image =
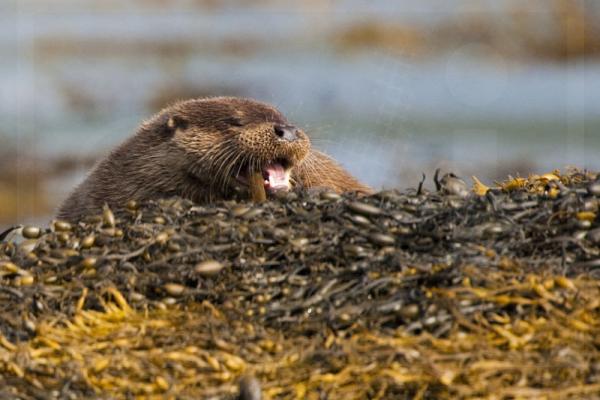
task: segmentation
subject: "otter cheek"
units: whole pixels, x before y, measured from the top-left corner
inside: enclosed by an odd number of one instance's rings
[[[265,189],[272,191],[284,190],[286,191],[290,189],[290,171],[288,170],[286,171],[282,165],[278,163],[268,165],[265,169],[265,173],[266,177],[265,182]]]

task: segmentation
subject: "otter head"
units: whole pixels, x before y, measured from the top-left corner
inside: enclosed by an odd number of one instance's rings
[[[362,184],[327,155],[312,148],[306,134],[289,123],[284,116],[271,106],[248,99],[218,97],[185,101],[166,108],[141,125],[136,134],[112,151],[110,155],[99,163],[83,182],[76,188],[62,205],[58,214],[59,218],[75,221],[87,214],[99,212],[104,204],[118,208],[130,200],[145,200],[178,196],[200,203],[237,198],[249,189],[248,181],[252,181],[253,198],[264,197],[259,183],[261,174],[266,191],[287,190],[294,186],[307,189],[322,188],[340,193],[352,191],[362,194],[373,193],[370,188]]]
[[[163,127],[162,131],[175,146],[182,155],[181,165],[189,176],[212,190],[212,194],[225,196],[236,187],[247,187],[250,174],[260,172],[264,179],[264,183],[266,191],[288,190],[292,187],[291,172],[293,168],[301,163],[310,150],[310,140],[304,132],[288,122],[281,113],[269,105],[248,99],[224,97],[183,101],[166,109],[156,118]]]

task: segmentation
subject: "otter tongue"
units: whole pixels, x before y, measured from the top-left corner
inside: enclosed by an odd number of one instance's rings
[[[278,163],[274,163],[267,166],[265,170],[268,176],[268,182],[265,182],[265,187],[272,190],[288,190],[290,185],[289,184],[289,179],[288,175],[282,165]]]

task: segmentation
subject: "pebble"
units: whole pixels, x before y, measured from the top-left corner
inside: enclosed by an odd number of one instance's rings
[[[137,202],[135,200],[132,200],[128,201],[126,206],[128,210],[132,211],[136,211],[137,210],[139,206]]]
[[[239,395],[238,400],[261,400],[262,398],[261,387],[259,382],[254,376],[250,375],[245,375],[240,379],[239,386]]]
[[[83,259],[81,263],[84,268],[92,268],[96,266],[97,260],[95,257],[87,257]]]
[[[453,174],[446,174],[440,181],[443,191],[448,194],[457,196],[461,198],[465,198],[469,196],[470,192],[469,188],[465,181],[464,181]]]
[[[347,205],[350,210],[357,213],[368,216],[376,216],[382,214],[382,210],[378,207],[368,204],[360,202],[351,202]]]
[[[33,226],[24,226],[22,230],[22,235],[24,238],[31,239],[35,239],[39,238],[41,234],[41,230],[39,227]]]
[[[231,209],[231,212],[234,217],[240,217],[246,213],[250,210],[250,207],[242,205],[237,205]]]
[[[588,185],[587,189],[589,194],[594,195],[592,196],[600,197],[600,181],[596,181]]]
[[[395,238],[392,236],[386,234],[380,233],[373,233],[368,236],[369,240],[376,244],[384,246],[393,245],[395,244]]]
[[[350,215],[349,218],[351,221],[359,225],[364,226],[371,226],[372,224],[370,220],[366,217],[362,215],[358,214],[354,215]]]
[[[57,232],[67,232],[71,230],[72,229],[71,224],[65,221],[58,220],[54,222],[54,230]]]
[[[294,249],[294,250],[299,251],[303,250],[309,243],[309,240],[306,238],[297,238],[290,240],[290,243]]]
[[[81,241],[81,247],[84,248],[90,248],[94,245],[95,241],[95,236],[92,234],[84,237]]]
[[[337,201],[341,199],[342,197],[338,194],[334,192],[328,191],[321,193],[320,197],[322,198],[320,199],[331,201]]]
[[[172,296],[180,296],[184,293],[185,289],[183,285],[175,283],[168,283],[163,286],[163,287],[166,293],[167,293]]]
[[[103,208],[103,222],[105,226],[110,227],[114,227],[115,225],[115,218],[113,213],[109,207],[105,205]]]
[[[218,274],[222,270],[224,266],[219,262],[215,260],[206,260],[195,265],[194,270],[197,274],[203,276],[212,276]]]
[[[242,218],[249,220],[259,216],[263,213],[263,210],[259,208],[255,208],[253,209],[252,209],[242,215]]]

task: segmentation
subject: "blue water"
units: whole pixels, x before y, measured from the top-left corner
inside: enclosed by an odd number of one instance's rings
[[[47,156],[66,154],[102,154],[134,131],[139,122],[156,111],[149,108],[149,98],[168,87],[211,88],[217,95],[221,86],[274,104],[299,125],[305,127],[314,139],[314,145],[328,151],[362,179],[374,186],[410,186],[423,170],[428,173],[438,166],[456,169],[465,176],[476,175],[491,179],[519,167],[539,171],[571,165],[600,169],[600,64],[592,61],[566,64],[524,63],[507,58],[477,44],[463,43],[437,56],[425,58],[389,54],[375,49],[352,54],[340,53],[328,38],[337,28],[362,18],[387,18],[427,24],[465,6],[466,2],[403,2],[396,8],[391,3],[354,1],[344,7],[334,3],[315,8],[284,9],[275,5],[262,9],[226,7],[204,12],[189,9],[167,10],[151,5],[141,11],[134,3],[124,2],[122,6],[91,9],[79,3],[67,2],[61,8],[34,1],[28,5],[10,8],[0,18],[0,56],[5,62],[0,63],[0,136],[16,142],[20,150]],[[42,41],[61,43],[66,40],[76,42],[193,43],[193,52],[174,56],[150,52],[136,55],[119,52],[96,53],[74,50],[48,55],[39,48]],[[240,38],[259,44],[253,51],[225,52],[218,44]],[[501,6],[490,6],[489,12],[500,12]]]

